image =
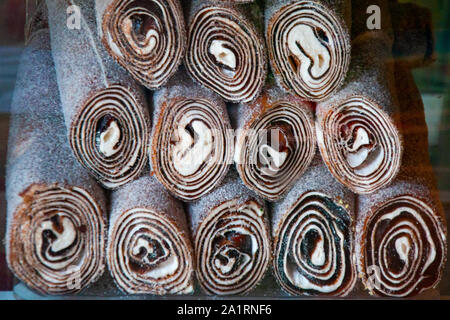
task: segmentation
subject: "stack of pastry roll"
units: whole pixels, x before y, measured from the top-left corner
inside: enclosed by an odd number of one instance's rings
[[[328,171],[318,153],[317,153],[310,167],[287,194],[283,200],[274,204],[272,215],[273,255],[273,266],[275,277],[285,291],[293,295],[346,296],[352,291],[356,281],[356,266],[354,262],[354,254],[353,235],[355,214],[354,201],[354,194],[335,180]]]
[[[446,227],[445,217],[440,203],[434,175],[429,159],[428,150],[427,129],[422,101],[410,71],[403,65],[397,65],[395,72],[397,89],[399,96],[402,124],[405,146],[402,168],[398,176],[391,185],[372,194],[359,197],[358,206],[358,221],[356,231],[357,260],[360,276],[370,293],[382,296],[406,297],[418,294],[437,285],[442,276],[447,254]]]
[[[218,95],[197,85],[182,70],[173,77],[166,86],[153,95],[153,118],[154,122],[150,152],[151,165],[153,172],[160,182],[174,195],[183,201],[194,201],[209,193],[223,180],[232,162],[234,146],[233,135],[225,104]]]
[[[400,169],[403,144],[399,129],[398,108],[395,95],[391,52],[392,48],[392,38],[390,34],[383,31],[373,32],[361,32],[366,29],[365,20],[356,25],[355,18],[353,28],[358,35],[352,41],[352,61],[349,72],[344,85],[334,96],[318,104],[316,112],[316,127],[318,144],[325,163],[335,178],[354,192],[360,194],[366,194],[376,191],[392,182]],[[359,9],[353,15],[363,14]],[[383,12],[389,10],[385,4]],[[387,13],[381,16],[389,18]]]
[[[185,214],[181,202],[171,197],[155,179],[146,174],[140,178],[128,184],[112,193],[108,251],[108,265],[115,282],[123,292],[133,294],[187,294],[193,292],[193,256]]]
[[[205,87],[212,90],[228,101],[235,102],[248,102],[257,98],[263,86],[266,75],[266,63],[264,42],[262,37],[251,21],[262,19],[257,4],[250,4],[243,6],[235,6],[231,1],[210,1],[190,0],[186,6],[188,18],[188,43],[185,64],[188,72],[193,79]]]
[[[309,165],[315,153],[316,147],[316,141],[313,116],[313,107],[297,97],[285,93],[275,86],[267,86],[261,95],[254,103],[240,104],[238,108],[237,131],[235,157],[236,167],[245,185],[259,194],[263,198],[274,201],[282,197]]]
[[[138,177],[147,163],[147,152],[150,129],[148,112],[143,92],[132,78],[107,53],[99,39],[96,26],[96,8],[93,0],[46,0],[49,16],[52,50],[56,68],[58,82],[70,145],[78,161],[107,188],[114,189]],[[79,19],[80,26],[70,27],[66,9],[76,4],[80,11],[73,19]]]
[[[244,294],[250,292],[262,279],[271,260],[271,243],[267,213],[265,203],[242,184],[235,171],[231,170],[220,187],[189,206],[189,212],[196,259],[196,273],[199,283],[207,294],[226,295]]]
[[[15,275],[32,289],[45,294],[66,294],[80,291],[93,282],[102,274],[104,269],[106,228],[105,203],[103,191],[74,158],[67,142],[66,129],[60,103],[55,71],[51,55],[48,29],[35,29],[31,26],[29,42],[22,55],[12,103],[6,179],[7,217],[7,229],[6,244],[8,265]]]
[[[342,85],[350,63],[350,40],[351,8],[349,0],[307,0],[303,1],[283,0],[267,0],[265,12],[265,29],[269,58],[273,73],[279,85],[286,90],[308,100],[320,101],[330,96]]]
[[[346,0],[228,0],[43,0],[48,10],[48,23],[43,5],[25,29],[29,43],[22,57],[13,103],[8,153],[7,184],[7,255],[9,267],[26,285],[44,294],[66,294],[80,291],[97,280],[107,264],[109,271],[102,280],[115,285],[125,294],[180,295],[194,293],[194,275],[207,295],[244,295],[253,291],[271,268],[276,282],[289,295],[344,297],[355,293],[358,276],[369,293],[381,296],[408,297],[438,285],[447,255],[445,221],[428,155],[427,135],[422,102],[408,68],[433,61],[431,25],[427,10],[387,0],[354,1]],[[368,6],[375,5],[381,9],[381,30],[368,30]],[[109,191],[109,230],[105,223],[106,198],[96,179]],[[152,89],[152,132],[145,88]],[[267,57],[273,73],[267,78]],[[402,63],[393,63],[392,51]],[[228,170],[233,160],[237,168]]]

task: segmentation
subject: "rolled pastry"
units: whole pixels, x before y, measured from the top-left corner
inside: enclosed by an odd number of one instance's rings
[[[145,175],[112,193],[108,251],[108,265],[115,282],[122,291],[128,294],[185,294],[193,292],[193,253],[189,237],[188,226],[182,204],[165,192],[164,188],[152,177]]]
[[[196,275],[201,286],[207,294],[224,295],[246,294],[255,287],[263,277],[271,259],[271,243],[266,210],[264,203],[249,190],[243,186],[235,172],[231,170],[227,177],[219,188],[189,206],[189,211],[194,243],[196,259]]]
[[[351,18],[349,0],[310,0],[304,1],[282,0],[268,0],[265,11],[265,22],[266,38],[270,62],[274,76],[280,86],[287,91],[309,100],[320,101],[330,96],[342,85],[350,63],[350,40],[349,29]]]
[[[275,277],[285,291],[293,295],[347,296],[352,290],[356,281],[356,265],[354,259],[353,230],[354,222],[354,194],[334,180],[323,163],[318,153],[308,170],[296,183],[283,200],[274,205],[272,216],[272,231],[274,242],[274,256],[273,265]]]
[[[325,163],[335,178],[356,193],[361,194],[367,194],[376,191],[392,182],[400,169],[403,146],[401,135],[399,131],[398,108],[395,93],[391,53],[392,47],[392,39],[388,32],[381,31],[365,32],[359,34],[353,41],[352,63],[346,82],[336,95],[318,104],[316,111],[316,131],[319,148]],[[365,19],[364,26],[358,26],[365,31]],[[354,29],[359,25],[353,25]]]
[[[47,0],[52,49],[60,92],[70,145],[78,161],[107,188],[114,189],[138,177],[146,164],[149,135],[149,117],[144,95],[136,83],[107,53],[100,42],[96,31],[94,2],[87,0]],[[80,29],[68,27],[69,22],[66,10],[72,5],[77,5],[80,11]]]
[[[316,147],[316,141],[313,116],[313,109],[311,105],[294,96],[284,93],[275,86],[269,86],[263,92],[262,96],[252,103],[239,105],[239,114],[235,156],[236,167],[245,185],[259,194],[263,198],[274,201],[280,198],[289,190],[292,185],[303,173],[309,165],[315,153]]]
[[[406,297],[416,295],[430,288],[436,287],[441,279],[447,256],[446,224],[443,209],[440,202],[433,170],[430,163],[428,151],[427,129],[421,96],[414,82],[411,72],[403,66],[397,65],[396,72],[396,82],[399,95],[402,125],[405,144],[405,152],[401,171],[393,184],[372,194],[359,197],[356,250],[359,273],[365,286],[371,294],[394,297]]]
[[[65,126],[60,103],[54,67],[50,49],[48,29],[41,29],[31,34],[22,56],[11,107],[11,120],[9,137],[6,182],[7,216],[6,254],[9,267],[18,278],[31,288],[43,294],[65,294],[78,292],[97,280],[104,270],[106,229],[105,202],[103,191],[74,158],[68,145]]]
[[[256,4],[247,5],[245,10],[230,3],[209,1],[192,0],[187,10],[189,15],[188,26],[188,46],[185,61],[186,69],[192,78],[205,87],[214,91],[226,100],[233,102],[248,102],[253,100],[260,94],[266,75],[266,66],[264,42],[252,23],[252,16],[254,12],[259,12]]]
[[[153,89],[158,88],[165,83],[176,71],[184,55],[186,44],[185,26],[183,12],[179,0],[146,0],[142,1],[126,0],[95,0],[97,11],[97,23],[102,41],[110,55],[125,68],[130,72],[133,77],[148,88]]]
[[[234,146],[233,136],[225,104],[219,96],[198,86],[181,70],[164,88],[154,94],[154,124],[150,154],[152,171],[160,182],[175,196],[185,201],[193,201],[203,196],[219,185],[225,176],[232,162]]]

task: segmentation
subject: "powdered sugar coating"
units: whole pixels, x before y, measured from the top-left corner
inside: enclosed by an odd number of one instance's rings
[[[77,253],[78,265],[83,268],[81,278],[82,286],[92,283],[104,272],[104,241],[106,237],[105,197],[103,191],[75,159],[67,143],[66,131],[59,98],[55,72],[50,50],[48,29],[41,29],[32,33],[21,58],[11,109],[11,118],[8,148],[6,183],[7,213],[7,227],[6,244],[8,264],[21,279],[36,290],[52,294],[71,292],[72,288],[64,287],[64,278],[70,275],[70,270],[63,269],[48,273],[45,269],[52,266],[51,262],[36,262],[31,251],[37,243],[27,241],[35,230],[29,227],[28,222],[41,219],[47,210],[54,209],[65,211],[69,217],[73,213],[74,219],[86,224],[85,248]],[[35,201],[37,209],[29,205]],[[76,211],[83,207],[86,212]],[[66,200],[57,204],[62,199]],[[65,263],[63,255],[61,259]]]
[[[313,0],[313,2],[317,2],[322,4],[327,7],[332,11],[338,16],[342,18],[345,22],[347,26],[350,30],[352,16],[351,11],[352,9],[350,0]],[[265,11],[264,18],[266,31],[270,20],[273,15],[277,12],[283,7],[289,4],[296,2],[295,0],[266,0]]]
[[[112,226],[121,214],[133,208],[145,208],[172,219],[187,239],[190,237],[185,213],[181,202],[173,198],[155,178],[150,176],[148,172],[144,172],[140,178],[127,184],[119,189],[111,193],[111,206],[110,223]]]
[[[255,201],[263,210],[265,212],[266,208],[265,204],[255,193],[244,186],[237,173],[234,168],[231,168],[224,180],[222,182],[220,186],[199,200],[188,205],[188,210],[191,230],[194,234],[198,227],[198,226],[207,215],[217,206],[225,202],[232,200],[236,200],[236,205],[238,206],[245,203],[250,200]],[[264,212],[264,219],[267,219],[267,214]]]
[[[304,194],[310,191],[319,192],[324,194],[331,198],[336,204],[338,204],[344,208],[353,219],[355,216],[355,195],[349,190],[336,181],[329,172],[322,160],[318,150],[310,166],[302,176],[298,180],[287,194],[283,200],[273,204],[272,209],[272,218],[271,222],[272,226],[272,236],[276,236],[279,225],[289,212],[294,203]]]
[[[49,13],[49,21],[52,49],[52,53],[55,63],[64,116],[67,128],[70,145],[78,161],[107,188],[113,189],[137,177],[146,164],[145,152],[149,137],[149,116],[144,92],[124,69],[117,64],[108,54],[99,40],[97,32],[95,2],[88,0],[46,0]],[[117,145],[121,153],[121,158],[116,155],[111,157],[105,156],[97,150],[96,140],[97,126],[107,113],[118,120],[122,127],[122,137]],[[71,21],[65,11],[72,5],[78,5],[80,12],[80,28],[69,28]],[[76,18],[76,12],[70,19]]]
[[[84,189],[96,199],[101,208],[105,210],[105,203],[103,191],[78,163],[73,156],[67,142],[65,127],[61,110],[53,64],[48,37],[48,30],[42,30],[37,33],[31,43],[23,52],[19,67],[17,80],[11,106],[11,119],[8,143],[8,153],[6,183],[8,221],[12,221],[12,216],[16,208],[23,200],[19,194],[32,184],[60,184],[64,186],[76,186]]]
[[[432,257],[433,267],[431,273],[425,274],[428,267],[415,269],[407,279],[410,284],[403,290],[401,286],[387,289],[383,286],[381,291],[376,290],[376,294],[389,295],[408,295],[420,293],[429,286],[435,286],[441,280],[443,267],[447,258],[447,247],[446,240],[447,232],[444,212],[441,204],[434,174],[429,158],[427,128],[423,106],[420,94],[415,84],[411,73],[405,64],[397,63],[395,71],[397,90],[399,97],[402,128],[405,144],[402,167],[395,181],[389,186],[369,195],[358,197],[356,235],[356,243],[357,265],[365,284],[367,281],[366,272],[366,260],[372,254],[365,249],[367,243],[373,244],[374,236],[368,225],[373,226],[371,219],[389,204],[395,208],[408,212],[407,207],[412,209],[410,214],[416,214],[414,221],[417,227],[426,231],[426,242],[420,244],[418,253],[420,261],[427,261]],[[401,230],[400,223],[393,221],[387,228],[397,228],[406,234],[408,225],[404,223],[405,230]],[[425,236],[418,231],[412,241],[419,241],[415,238]],[[431,224],[424,225],[422,219],[427,219]],[[376,250],[387,250],[384,246]],[[409,246],[418,244],[409,242]],[[400,208],[398,201],[404,206]],[[429,256],[422,256],[425,252]],[[423,279],[425,284],[420,284]],[[441,256],[435,253],[440,252]]]

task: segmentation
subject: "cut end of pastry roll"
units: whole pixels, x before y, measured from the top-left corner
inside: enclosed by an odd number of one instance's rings
[[[119,85],[114,85],[99,91],[86,102],[78,115],[72,123],[69,134],[70,145],[78,161],[98,179],[105,188],[114,189],[138,177],[147,162],[146,152],[149,139],[148,116],[138,100],[127,88]]]
[[[437,285],[441,277],[446,255],[446,232],[443,228],[443,223],[439,217],[428,204],[416,197],[404,195],[388,200],[374,211],[365,222],[361,250],[361,262],[362,267],[361,276],[364,284],[372,294],[395,297],[405,297],[418,294]]]
[[[321,192],[310,191],[301,196],[284,217],[276,232],[274,247],[274,268],[275,276],[284,290],[293,295],[318,295],[345,296],[353,289],[356,279],[356,274],[353,257],[352,232],[352,220],[343,203],[337,203],[331,198]]]
[[[266,32],[268,50],[270,60],[276,79],[283,88],[303,98],[315,101],[322,100],[334,93],[342,84],[350,63],[351,49],[349,33],[345,24],[333,11],[316,1],[297,1],[283,7],[270,17]]]
[[[175,73],[183,57],[186,44],[184,17],[178,0],[157,0],[147,1],[117,0],[111,2],[104,12],[102,18],[102,41],[111,56],[130,72],[133,77],[147,87],[153,89],[160,87]]]
[[[229,123],[224,113],[225,107],[217,105],[215,101],[204,98],[175,98],[163,103],[160,117],[154,130],[151,154],[152,168],[159,181],[177,197],[185,201],[193,201],[208,193],[222,181],[226,174],[232,161],[234,148],[233,141],[233,134]]]
[[[149,293],[161,295],[170,294],[189,294],[194,291],[192,279],[193,269],[193,256],[190,245],[177,224],[167,217],[145,208],[134,208],[123,213],[115,222],[111,232],[108,250],[108,265],[116,283],[124,292],[131,294],[142,294]]]
[[[401,137],[390,116],[384,112],[378,104],[363,96],[353,96],[336,107],[331,108],[316,124],[316,133],[319,147],[325,163],[336,179],[356,193],[361,194],[371,193],[391,183],[398,173],[401,165],[401,159],[403,150]]]
[[[205,87],[214,91],[226,100],[233,102],[248,102],[255,99],[261,91],[266,75],[266,69],[264,45],[254,28],[240,12],[229,6],[224,6],[218,4],[204,7],[197,11],[191,21],[188,39],[188,47],[185,62],[186,68],[192,78]]]
[[[208,294],[223,295],[232,295],[248,293],[263,278],[271,257],[270,246],[270,235],[264,219],[265,211],[264,205],[252,200],[242,203],[235,200],[229,200],[213,208],[199,226],[194,239],[197,264],[197,277],[201,286]]]
[[[10,223],[9,238],[9,249],[8,262],[10,267],[19,278],[36,291],[46,294],[65,294],[77,292],[96,280],[104,272],[105,246],[105,223],[102,210],[89,193],[79,187],[69,187],[56,185],[32,185],[21,194],[23,201],[17,208]]]
[[[315,153],[316,141],[313,121],[301,105],[288,100],[279,100],[264,110],[261,114],[251,121],[246,129],[238,135],[235,159],[238,172],[244,184],[266,199],[274,201],[282,197],[300,175],[304,172],[311,162]]]

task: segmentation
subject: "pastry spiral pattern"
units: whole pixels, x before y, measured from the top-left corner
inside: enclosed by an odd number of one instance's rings
[[[86,168],[108,189],[114,189],[132,180],[138,176],[147,162],[147,147],[149,139],[148,116],[137,100],[127,88],[119,85],[113,85],[105,89],[100,90],[85,103],[78,116],[74,120],[70,128],[69,137],[70,145],[78,161]]]
[[[182,236],[179,228],[171,219],[146,208],[135,208],[123,213],[115,222],[110,234],[110,242],[108,248],[108,264],[112,275],[119,288],[125,292],[131,294],[149,293],[162,295],[167,294],[187,294],[193,292],[192,278],[193,270],[193,258],[191,249],[186,237]]]
[[[371,214],[366,221],[362,241],[362,276],[363,282],[370,292],[382,296],[405,297],[418,294],[437,285],[445,262],[446,248],[446,236],[442,226],[442,222],[429,206],[424,202],[416,197],[403,194],[387,201]]]
[[[124,0],[115,0],[109,5],[103,14],[102,27],[102,40],[107,50],[122,66],[128,70],[135,79],[150,89],[160,88],[176,71],[184,56],[186,41],[184,17],[179,0],[152,0],[146,1]]]
[[[76,187],[68,187],[56,185],[32,185],[22,193],[24,201],[16,210],[10,229],[9,259],[11,268],[19,278],[36,291],[47,294],[66,294],[78,292],[99,277],[104,270],[105,248],[105,223],[101,208],[86,190]]]
[[[276,233],[274,245],[274,266],[275,276],[284,290],[293,295],[316,295],[345,296],[351,291],[356,280],[356,274],[353,259],[352,232],[352,219],[343,206],[321,192],[307,192],[298,200],[285,216]]]
[[[348,31],[343,21],[329,9],[317,1],[296,1],[283,7],[270,17],[266,33],[269,58],[275,77],[283,88],[305,99],[316,101],[322,100],[334,93],[341,85],[347,72],[350,62],[350,43]]]
[[[231,295],[248,293],[263,277],[270,260],[270,236],[264,220],[264,207],[254,201],[250,200],[240,205],[234,200],[229,200],[215,207],[201,223],[194,238],[197,270],[197,277],[201,286],[208,294],[223,295]]]
[[[232,161],[234,147],[233,142],[233,135],[229,122],[224,119],[222,108],[206,98],[174,98],[165,106],[154,132],[153,137],[151,160],[154,172],[159,181],[174,195],[184,201],[193,201],[198,199],[209,192],[221,182],[225,176]]]
[[[402,153],[402,140],[392,120],[376,103],[362,96],[353,96],[335,108],[331,108],[320,121],[316,123],[318,145],[325,163],[336,179],[356,193],[361,194],[371,193],[391,183],[400,170]]]
[[[231,7],[216,5],[201,8],[194,16],[190,24],[187,51],[185,61],[186,69],[193,79],[205,87],[214,91],[227,101],[236,102],[248,102],[254,100],[260,92],[265,80],[266,70],[264,47],[263,43],[253,27],[244,16]]]
[[[255,119],[244,133],[238,137],[236,167],[244,183],[263,197],[273,201],[279,199],[289,188],[292,184],[306,169],[311,162],[315,152],[315,134],[312,122],[307,114],[303,111],[301,107],[288,101],[278,101],[268,110]]]

